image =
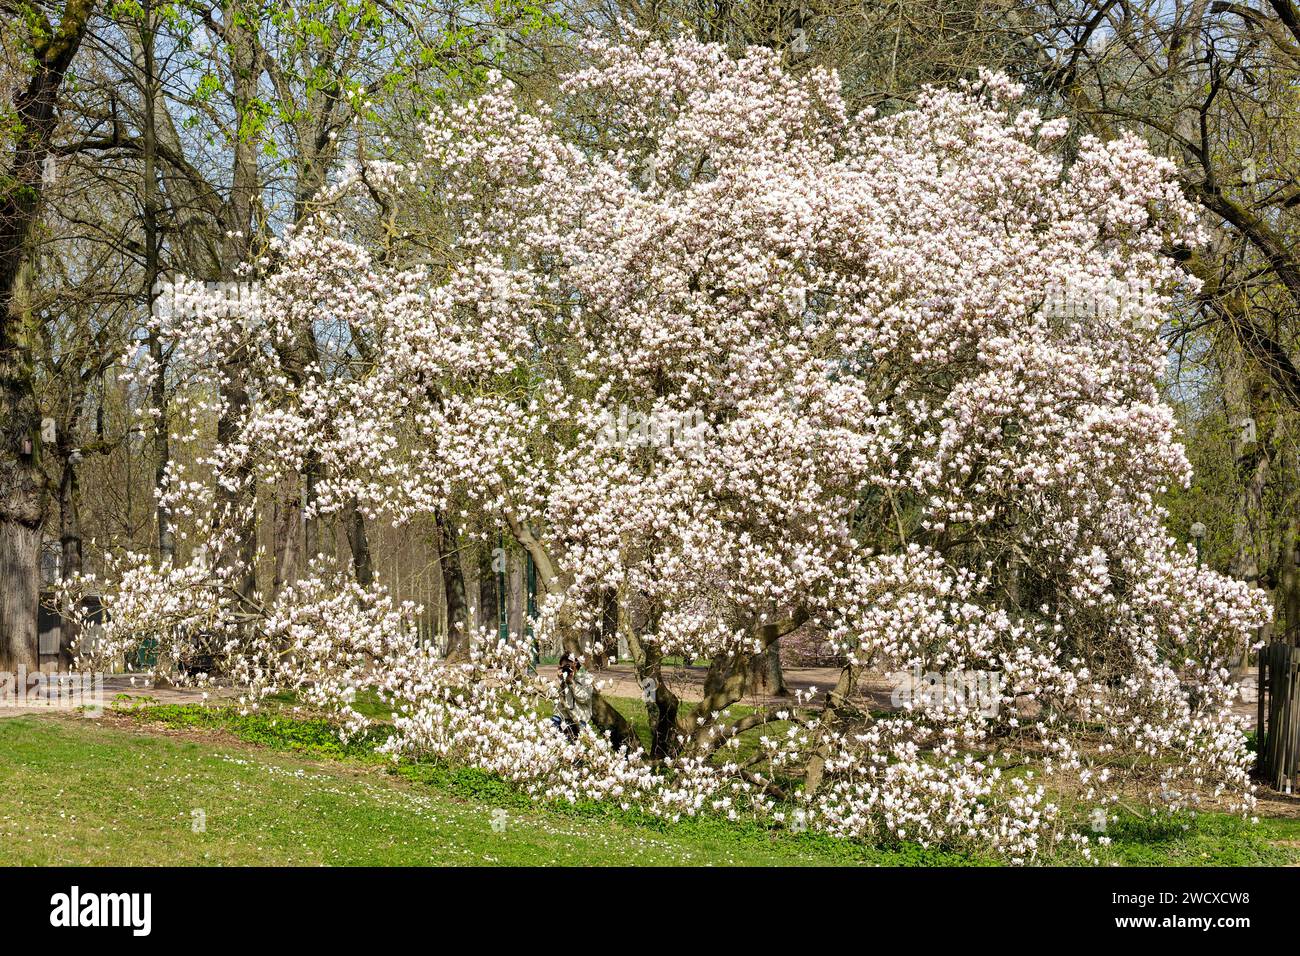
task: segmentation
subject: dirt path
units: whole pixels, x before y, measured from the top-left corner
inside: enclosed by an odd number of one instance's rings
[[[93,711],[97,707],[106,709],[125,696],[135,699],[148,698],[159,703],[174,704],[199,703],[206,699],[238,697],[238,691],[227,689],[206,692],[198,689],[163,686],[154,687],[144,675],[106,675],[98,685],[88,682],[71,687],[65,684],[61,690],[51,687],[29,687],[25,695],[0,697],[0,718],[24,715],[65,711],[91,717],[98,716]]]
[[[833,667],[785,667],[783,671],[790,697],[780,697],[770,694],[758,694],[746,696],[740,703],[753,706],[791,702],[795,693],[801,691],[806,695],[815,692],[814,699],[819,700],[839,681],[840,669]],[[700,666],[686,667],[664,667],[662,672],[668,686],[680,700],[691,704],[703,698],[703,686],[707,668]],[[603,693],[618,697],[640,698],[642,694],[631,664],[618,664],[592,673]],[[893,685],[881,674],[870,674],[861,681],[856,696],[869,700],[872,709],[889,709]],[[539,667],[539,673],[550,679],[556,679],[558,667],[551,665]]]
[[[153,687],[143,675],[124,674],[105,677],[102,682],[102,700],[105,707],[121,696],[152,698],[161,703],[198,703],[205,699],[237,698],[238,692],[230,689],[214,690],[205,698],[205,692],[197,689],[166,686]],[[770,694],[749,695],[740,702],[749,706],[776,705],[793,700],[793,694],[800,691],[820,701],[835,685],[840,675],[836,667],[786,667],[784,675],[791,697],[780,697]],[[684,702],[695,703],[702,699],[706,668],[701,666],[665,667],[663,673],[671,690]],[[638,699],[642,694],[631,665],[624,662],[593,673],[602,692],[612,696]],[[57,695],[36,695],[29,693],[24,699],[0,698],[0,717],[72,708],[67,699],[60,700]],[[892,709],[893,684],[883,673],[871,673],[863,676],[855,695],[873,709]],[[1257,709],[1253,695],[1254,686],[1252,678],[1245,683],[1245,693],[1234,707],[1234,711],[1247,718],[1250,729],[1255,726]],[[538,671],[549,679],[556,680],[558,667],[544,664]],[[80,706],[90,702],[73,700],[72,706]]]

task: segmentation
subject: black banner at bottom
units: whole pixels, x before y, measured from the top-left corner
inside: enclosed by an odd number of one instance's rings
[[[889,939],[969,942],[989,933],[1041,939],[1138,938],[1183,940],[1194,934],[1221,944],[1255,930],[1281,934],[1293,928],[1300,870],[1258,869],[702,869],[92,869],[0,869],[0,917],[11,942],[34,935],[74,942],[121,946],[309,943],[339,944],[351,936],[379,945],[414,933],[435,943],[442,932],[461,947],[535,943],[554,935],[613,945],[645,939],[646,930],[670,932],[683,945],[721,933],[741,947],[801,944],[858,927],[873,944]],[[471,944],[457,929],[480,941]]]

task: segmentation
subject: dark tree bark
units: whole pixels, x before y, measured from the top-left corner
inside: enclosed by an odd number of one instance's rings
[[[38,667],[37,621],[39,606],[39,562],[41,534],[39,524],[15,519],[12,510],[6,520],[0,521],[0,630],[4,639],[0,643],[0,670],[16,673],[21,667],[34,672]]]
[[[274,565],[273,595],[278,595],[284,586],[294,583],[298,576],[302,537],[301,532],[301,496],[299,480],[296,476],[289,483],[281,498],[278,494],[275,499],[275,514],[273,523]]]
[[[82,537],[80,513],[80,494],[76,463],[73,459],[70,448],[61,447],[60,451],[64,453],[59,492],[59,524],[61,563],[60,573],[63,580],[68,581],[81,572],[83,566]],[[60,628],[60,666],[71,668],[75,648],[80,635],[78,615],[64,613],[62,617]],[[61,446],[69,445],[69,439],[61,439]]]
[[[373,564],[366,531],[364,517],[359,508],[355,498],[351,498],[346,506],[344,518],[349,546],[352,554],[355,579],[361,586],[368,587],[374,582]]]
[[[498,578],[497,564],[499,557],[492,539],[479,552],[478,574],[479,612],[477,626],[480,630],[486,628],[495,634],[500,627]]]
[[[774,644],[761,653],[755,654],[748,661],[748,680],[747,693],[751,695],[769,695],[782,697],[790,695],[785,683],[780,658],[779,645]]]
[[[250,604],[256,589],[256,540],[252,473],[249,467],[241,465],[234,477],[237,487],[233,491],[222,485],[217,488],[218,511],[214,516],[214,524],[223,528],[235,528],[236,532],[230,543],[217,558],[224,566],[235,568],[237,572],[233,585],[239,596]],[[217,424],[217,442],[228,446],[239,436],[239,423],[248,406],[248,394],[239,381],[240,369],[227,370],[227,380],[233,383],[224,390],[224,405]]]
[[[439,533],[439,565],[444,587],[447,612],[448,636],[447,652],[449,657],[457,656],[465,651],[468,643],[466,587],[459,557],[459,534],[453,518],[442,509],[435,511],[435,520]]]
[[[16,673],[21,666],[33,671],[38,667],[39,562],[44,501],[44,484],[39,462],[39,411],[34,390],[31,350],[21,338],[0,351],[0,434],[4,454],[0,459],[0,671]],[[20,272],[10,304],[13,328],[30,322],[24,302],[24,275]]]
[[[591,636],[589,643],[591,649],[587,666],[591,670],[603,670],[607,668],[609,660],[616,657],[618,646],[618,634],[620,610],[617,591],[613,588],[605,588],[601,596],[601,613],[599,626]]]
[[[227,238],[223,252],[222,278],[227,281],[238,281],[238,266],[249,258],[254,226],[254,206],[259,188],[256,141],[242,132],[244,116],[252,109],[258,95],[257,44],[253,27],[237,15],[231,22],[228,33],[233,75],[232,104],[241,131],[234,141],[229,202],[223,211]],[[236,476],[237,490],[230,490],[222,485],[217,488],[217,497],[227,525],[236,529],[233,546],[220,558],[239,569],[234,586],[239,595],[250,603],[256,589],[256,491],[251,469],[242,465]],[[234,356],[224,370],[223,404],[217,425],[217,442],[227,446],[237,437],[242,419],[249,406],[243,363],[255,360],[253,356]]]
[[[39,410],[35,395],[30,346],[31,318],[14,302],[33,227],[39,209],[45,160],[51,153],[59,94],[68,69],[85,34],[94,6],[94,0],[68,0],[57,28],[46,22],[37,7],[28,11],[41,22],[31,52],[33,70],[28,84],[17,92],[13,105],[16,139],[11,167],[4,171],[4,184],[0,197],[0,669],[14,671],[21,665],[34,668],[38,662],[37,625],[43,482],[39,470]]]
[[[145,0],[140,35],[144,106],[142,128],[142,204],[145,247],[145,297],[152,313],[155,304],[158,284],[161,275],[161,241],[160,218],[163,203],[158,177],[158,140],[156,126],[159,85],[155,64],[156,21],[151,0]],[[156,375],[149,391],[153,415],[154,486],[156,497],[163,489],[170,458],[169,426],[167,418],[166,355],[157,331],[150,329],[147,344]],[[159,564],[171,564],[175,555],[175,541],[170,510],[157,496],[155,508]]]

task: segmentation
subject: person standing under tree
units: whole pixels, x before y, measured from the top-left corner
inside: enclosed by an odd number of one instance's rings
[[[553,725],[571,739],[576,739],[581,729],[591,723],[594,691],[594,681],[575,655],[567,653],[560,658],[559,673],[559,683],[555,697],[555,713],[550,717]]]

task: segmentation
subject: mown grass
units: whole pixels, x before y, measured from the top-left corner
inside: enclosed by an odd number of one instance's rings
[[[243,715],[229,706],[145,705],[122,712],[134,718],[136,727],[70,718],[13,718],[0,721],[0,776],[7,784],[0,796],[0,864],[244,864],[789,865],[987,865],[997,860],[904,844],[882,847],[708,816],[671,822],[602,802],[536,804],[510,784],[480,770],[424,762],[395,764],[374,752],[384,729],[344,742],[327,721],[274,707]],[[1278,865],[1300,860],[1300,820],[1263,820],[1258,826],[1220,813],[1155,820],[1127,817],[1108,828],[1113,844],[1100,852],[1099,863],[1122,865]],[[194,810],[203,810],[205,832],[193,833]],[[1080,858],[1065,853],[1041,862],[1076,864]]]
[[[966,862],[943,854],[874,850],[817,836],[737,828],[715,820],[652,827],[605,814],[532,807],[503,784],[480,773],[425,766],[399,774],[352,757],[326,758],[296,730],[273,749],[266,734],[285,725],[233,723],[226,729],[264,741],[259,747],[149,733],[77,718],[17,717],[0,720],[0,865],[62,864],[67,865],[735,865],[784,866]],[[203,832],[195,832],[196,811],[202,811]]]

